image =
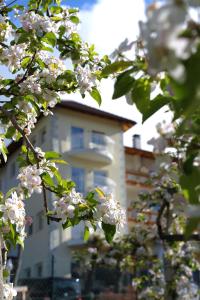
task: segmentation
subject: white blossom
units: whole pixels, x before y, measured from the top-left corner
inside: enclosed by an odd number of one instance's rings
[[[36,168],[38,167],[35,165],[31,166],[30,164],[29,166],[21,168],[19,174],[17,178],[20,180],[20,186],[27,189],[29,194],[31,195],[33,192],[40,193],[41,193],[42,189],[41,183],[42,183],[41,177],[40,176],[43,172],[44,171],[40,168]]]
[[[74,188],[69,192],[69,193],[57,200],[53,203],[55,210],[56,213],[58,217],[62,218],[63,222],[66,221],[66,218],[73,218],[75,215],[75,209],[79,207],[80,204],[84,204],[85,202],[85,201],[82,194],[81,193],[77,193]]]
[[[19,69],[21,66],[21,60],[26,56],[26,52],[27,44],[23,43],[21,44],[17,44],[13,45],[8,48],[3,49],[1,56],[1,59],[6,61],[5,62],[8,66],[10,71],[12,72],[15,69]]]
[[[39,34],[42,32],[54,32],[56,33],[58,29],[58,27],[55,22],[52,21],[49,17],[45,16],[41,16],[41,15],[36,13],[33,11],[28,11],[18,16],[18,17],[21,22],[23,28],[27,31],[34,30]]]
[[[4,283],[3,288],[3,300],[12,300],[17,294],[16,290],[13,287],[13,283]]]
[[[143,39],[145,47],[147,48],[147,52],[149,67],[149,72],[154,75],[162,71],[168,71],[171,75],[176,77],[179,76],[180,80],[184,78],[184,71],[183,67],[180,63],[180,59],[184,59],[188,58],[190,54],[193,50],[193,43],[188,39],[180,37],[180,33],[184,30],[187,19],[188,18],[186,9],[183,4],[175,4],[175,2],[168,2],[162,5],[161,6],[150,11],[147,16],[147,22],[140,22],[141,38]]]
[[[91,92],[93,87],[96,87],[97,83],[96,81],[96,77],[94,73],[93,74],[89,66],[90,65],[86,65],[85,67],[83,67],[79,65],[76,69],[76,73],[77,79],[79,86],[81,94],[83,94],[86,92]]]
[[[96,215],[98,219],[101,218],[104,223],[113,225],[122,226],[126,223],[126,215],[125,211],[120,205],[114,198],[112,194],[108,194],[99,198],[99,203],[97,206],[96,211]]]
[[[1,205],[0,206],[0,211],[4,212],[3,213],[3,217],[2,218],[4,222],[9,222],[16,225],[16,230],[20,235],[22,239],[25,237],[25,213],[24,202],[22,201],[23,197],[23,194],[18,195],[16,191],[12,193],[10,197],[5,199],[5,203]]]

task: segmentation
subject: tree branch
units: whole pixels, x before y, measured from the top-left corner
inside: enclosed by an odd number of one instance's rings
[[[167,230],[166,233],[163,233],[162,224],[161,225],[162,219],[163,214],[166,208],[167,210],[167,228],[169,225],[169,203],[165,201],[164,200],[158,212],[158,215],[156,221],[158,232],[159,238],[163,241],[169,242],[190,241],[200,241],[200,234],[193,234],[188,237],[187,237],[183,234],[168,234]]]
[[[31,150],[34,155],[34,156],[36,160],[38,170],[40,166],[39,165],[40,160],[38,157],[38,153],[36,152],[34,147],[27,136],[24,131],[19,125],[17,122],[15,117],[12,112],[7,111],[4,107],[0,107],[0,109],[5,116],[9,118],[14,127],[20,132],[27,145],[27,147]],[[47,195],[46,194],[45,186],[42,180],[42,187],[44,203],[44,207],[46,214],[48,213]],[[47,216],[47,224],[49,224],[49,217]]]

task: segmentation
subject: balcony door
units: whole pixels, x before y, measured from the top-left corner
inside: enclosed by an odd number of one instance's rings
[[[81,168],[72,167],[71,172],[71,178],[76,184],[76,191],[81,192],[79,193],[84,193],[85,191],[85,169]]]
[[[106,146],[107,142],[106,144],[106,138],[104,133],[103,132],[93,131],[92,130],[92,135],[91,140],[94,145],[99,146]]]
[[[83,128],[75,127],[71,127],[71,147],[72,151],[74,149],[83,149],[84,147],[84,130]]]

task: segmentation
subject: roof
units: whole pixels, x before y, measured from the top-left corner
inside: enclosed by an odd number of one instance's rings
[[[86,114],[98,116],[99,117],[117,121],[122,125],[122,129],[125,131],[127,130],[136,124],[133,120],[127,119],[110,113],[97,109],[91,107],[74,101],[61,101],[63,102],[57,104],[56,107],[64,108],[72,110],[78,112]],[[10,155],[20,148],[23,139],[22,138],[17,142],[11,142],[8,146],[8,155]],[[0,168],[6,165],[2,157],[1,155],[1,157]],[[40,118],[41,117],[37,118],[40,119]]]
[[[85,114],[101,117],[101,118],[113,120],[119,122],[122,126],[123,131],[126,131],[135,125],[136,123],[135,121],[119,116],[114,114],[103,111],[99,109],[94,108],[74,101],[70,101],[66,100],[67,101],[63,101],[60,103],[58,103],[56,107],[59,107],[68,109]]]
[[[150,151],[144,150],[138,148],[130,147],[125,147],[125,153],[131,155],[138,155],[142,157],[153,159],[155,159],[155,155],[154,153]]]

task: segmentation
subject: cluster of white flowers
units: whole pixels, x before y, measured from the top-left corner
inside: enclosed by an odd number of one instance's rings
[[[58,26],[56,26],[56,23],[52,21],[51,20],[49,17],[45,16],[41,16],[41,15],[36,13],[33,11],[26,11],[28,12],[24,12],[22,15],[18,15],[18,17],[21,23],[23,28],[27,31],[34,30],[39,34],[43,32],[54,32],[56,33],[58,29]]]
[[[177,300],[188,300],[186,299],[194,300],[198,300],[199,298],[199,290],[197,285],[196,284],[192,282],[191,275],[190,277],[182,275],[182,276],[179,277],[176,283],[176,290],[178,295]]]
[[[4,16],[0,16],[0,40],[3,41],[7,40],[10,36],[11,35],[13,30],[11,25],[9,24],[8,19]]]
[[[41,73],[39,75],[44,78],[47,83],[50,83],[56,80],[57,77],[63,73],[66,69],[66,67],[63,61],[60,59],[53,56],[48,56],[43,53],[45,51],[40,51],[39,56],[42,57],[43,62],[46,64],[47,68],[43,69]]]
[[[13,288],[13,284],[11,283],[4,283],[3,288],[3,299],[1,300],[12,300],[17,294],[16,290]]]
[[[28,92],[34,94],[38,95],[42,92],[40,83],[38,81],[38,74],[35,73],[34,75],[30,76],[25,80],[19,84],[20,88],[20,92],[23,94]]]
[[[22,60],[26,55],[27,44],[23,43],[19,44],[15,44],[13,45],[8,48],[4,48],[2,51],[0,59],[8,65],[9,69],[11,72],[15,69],[17,69],[21,68],[21,62]]]
[[[66,220],[66,218],[73,218],[75,215],[75,211],[79,206],[80,204],[84,204],[86,203],[81,193],[75,192],[77,191],[73,188],[70,192],[63,197],[55,201],[54,201],[53,205],[54,205],[56,215],[61,218],[64,223]]]
[[[84,94],[86,92],[91,92],[93,88],[97,86],[97,79],[95,73],[90,69],[89,65],[87,65],[84,67],[83,67],[80,65],[78,65],[76,69],[76,75],[79,86],[79,87],[81,94]]]
[[[11,196],[5,199],[5,203],[0,205],[0,211],[3,212],[2,220],[6,223],[9,222],[16,225],[16,230],[19,234],[22,239],[24,239],[25,235],[25,211],[23,199],[23,194],[21,193],[18,195],[16,191],[12,193]]]
[[[55,34],[57,34],[60,27],[60,25],[64,27],[68,35],[68,36],[72,33],[77,31],[77,26],[70,20],[70,16],[69,11],[67,8],[63,8],[61,13],[57,14],[57,21],[55,21],[51,18],[47,16],[43,16],[33,11],[27,11],[25,12],[21,15],[17,15],[21,23],[24,30],[29,31],[33,30],[37,32],[36,33],[40,35],[44,32],[49,33],[47,32],[52,32]]]
[[[189,11],[183,1],[165,1],[162,5],[158,4],[150,7],[148,11],[146,22],[140,22],[141,37],[147,50],[147,54],[149,66],[149,72],[154,75],[163,71],[167,71],[175,78],[179,80],[184,80],[184,68],[179,59],[187,59],[191,53],[195,51],[196,41],[191,41],[191,39],[180,37],[182,32],[186,27],[187,22],[190,18]],[[193,1],[187,1],[190,5]]]
[[[107,194],[109,195],[101,196],[99,199],[99,203],[96,208],[96,216],[98,220],[102,220],[104,223],[112,225],[117,225],[118,227],[123,226],[126,222],[126,215],[125,211],[120,205],[114,198],[112,194]]]
[[[31,195],[32,194],[35,192],[37,193],[41,193],[42,189],[41,185],[42,181],[40,176],[43,172],[44,171],[40,168],[36,168],[38,167],[35,165],[31,166],[30,164],[29,166],[21,168],[19,174],[17,178],[20,180],[20,186],[23,188],[27,189],[29,194]]]

